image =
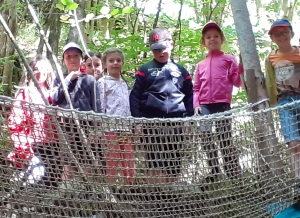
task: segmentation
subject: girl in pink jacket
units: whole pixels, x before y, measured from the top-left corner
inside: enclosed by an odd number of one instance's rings
[[[242,83],[239,75],[243,73],[243,69],[242,65],[238,66],[236,59],[230,55],[226,55],[221,51],[221,47],[225,39],[223,32],[216,22],[209,22],[203,27],[202,32],[201,44],[207,48],[209,52],[205,59],[198,63],[196,70],[193,91],[194,89],[194,99],[193,103],[194,107],[194,114],[202,116],[226,111],[230,110],[230,106],[232,98],[232,94],[233,86],[240,87]],[[231,138],[231,128],[230,119],[225,119],[216,122],[216,130],[224,159],[224,166],[227,176],[236,178],[238,175],[238,159],[235,154],[235,150]],[[217,151],[215,147],[211,127],[211,125],[201,126],[201,131],[203,131],[206,138],[204,141],[208,142],[203,148],[208,151],[208,163],[212,170],[211,175],[207,177],[207,181],[214,181],[216,175],[220,173],[221,171],[219,167]]]

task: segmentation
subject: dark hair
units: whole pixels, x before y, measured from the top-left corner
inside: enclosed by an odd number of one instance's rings
[[[102,54],[99,52],[93,51],[89,51],[87,55],[86,53],[83,58],[84,61],[88,61],[86,60],[89,59],[91,57],[96,57],[100,59],[101,61],[102,59]]]
[[[107,58],[108,55],[114,53],[119,53],[121,56],[123,64],[124,64],[125,60],[125,56],[122,50],[121,50],[117,48],[110,48],[106,49],[103,53],[102,58],[102,62],[106,62]],[[120,74],[121,78],[125,81],[129,89],[129,87],[127,80],[124,77],[121,71]],[[107,74],[107,70],[106,68],[103,69],[105,74],[106,72]]]
[[[223,31],[218,28],[214,27],[209,27],[211,28],[208,28],[203,32],[200,40],[200,43],[203,47],[205,44],[205,40],[204,38],[208,30],[213,29],[214,29],[221,35],[221,39],[224,41],[225,41],[225,37]]]

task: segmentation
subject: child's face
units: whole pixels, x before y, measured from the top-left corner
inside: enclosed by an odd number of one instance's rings
[[[221,35],[220,32],[215,29],[209,29],[205,32],[204,39],[204,46],[210,51],[217,50],[221,50],[221,47],[223,43],[223,40]]]
[[[169,47],[163,50],[163,49],[152,50],[153,55],[155,60],[161,63],[165,63],[168,62],[169,59],[171,55],[171,52],[173,48],[173,41],[170,41],[170,43]]]
[[[41,60],[37,62],[35,66],[34,66],[32,70],[33,70],[34,75],[36,78],[40,86],[44,86],[46,79],[47,81],[49,66],[48,68],[49,64],[49,63],[46,62],[42,60]]]
[[[107,55],[106,60],[107,61],[103,62],[103,67],[106,68],[110,75],[114,77],[119,78],[120,76],[121,71],[124,64],[123,61],[123,56],[119,52],[115,52]]]
[[[64,60],[64,62],[68,70],[68,72],[77,71],[79,70],[81,64],[82,56],[81,52],[77,49],[72,49],[65,51],[65,53],[63,54]]]
[[[270,37],[271,37],[272,41],[278,45],[278,47],[280,47],[290,45],[290,40],[293,38],[294,34],[291,30],[290,27],[274,27],[272,30]]]
[[[101,59],[97,58],[99,57],[93,56],[92,58],[88,58],[85,62],[85,65],[86,73],[90,75],[95,76],[98,80],[98,78],[102,77],[102,64]]]

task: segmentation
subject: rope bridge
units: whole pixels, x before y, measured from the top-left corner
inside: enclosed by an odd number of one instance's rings
[[[32,104],[22,104],[20,109],[30,113],[38,113],[49,118],[45,124],[31,133],[37,135],[39,130],[48,136],[47,140],[41,141],[38,135],[32,142],[23,142],[21,134],[12,134],[9,121],[15,116],[10,116],[14,100],[0,95],[1,114],[0,139],[2,161],[0,167],[1,178],[0,185],[1,204],[0,217],[142,217],[272,217],[296,202],[298,197],[295,176],[291,169],[289,148],[284,144],[277,112],[278,108],[273,108],[257,112],[252,112],[245,110],[235,110],[210,116],[174,119],[163,119],[125,118],[38,105]],[[28,125],[39,124],[34,120],[21,123],[23,129],[32,128]],[[21,145],[32,145],[31,156]],[[17,150],[11,161],[7,161],[7,156]],[[21,138],[19,145],[13,137]],[[74,120],[78,120],[81,126],[76,126]]]

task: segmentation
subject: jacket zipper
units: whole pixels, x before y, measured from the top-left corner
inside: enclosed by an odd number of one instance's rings
[[[212,86],[211,88],[212,84],[211,79],[212,81],[211,74],[211,68],[212,70],[211,66],[212,62],[211,64],[212,61],[213,53],[211,53],[210,64],[209,70],[210,76],[210,88],[209,86],[210,90],[212,90]],[[212,103],[212,95],[210,91],[209,94],[210,92],[210,97],[209,102]]]

